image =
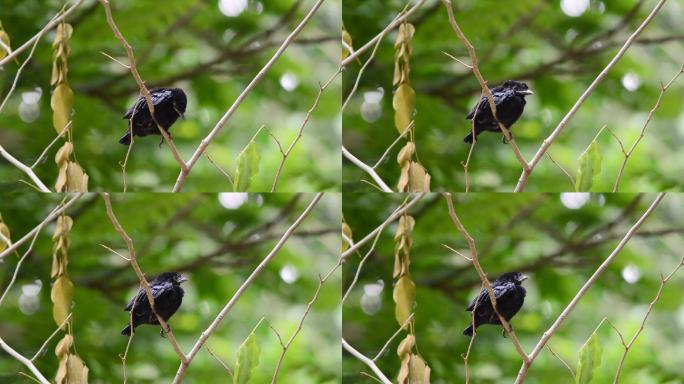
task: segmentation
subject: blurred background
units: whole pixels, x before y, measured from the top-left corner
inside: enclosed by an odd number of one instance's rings
[[[480,194],[454,195],[455,211],[477,244],[480,263],[491,280],[507,271],[521,271],[531,277],[522,284],[528,289],[524,306],[511,322],[524,349],[528,354],[577,292],[654,199],[656,195],[566,193],[562,194]],[[465,383],[463,358],[470,339],[462,335],[471,318],[465,308],[480,290],[481,282],[472,264],[446,248],[443,243],[469,256],[467,243],[451,223],[444,197],[431,193],[409,210],[416,223],[411,235],[413,243],[410,253],[410,274],[416,285],[415,332],[418,350],[432,370],[431,383]],[[604,317],[613,323],[628,341],[638,328],[659,287],[661,275],[666,275],[680,263],[684,245],[682,221],[684,195],[668,195],[574,309],[547,344],[575,370],[580,349]],[[385,230],[361,271],[360,278],[344,305],[343,337],[362,353],[372,358],[398,329],[392,295],[396,222]],[[665,287],[646,324],[643,332],[629,353],[621,377],[620,383],[680,383],[683,374],[684,356],[680,353],[684,332],[684,270],[680,269]],[[510,340],[501,336],[501,327],[481,326],[470,354],[471,383],[513,383],[521,365],[521,359]],[[343,201],[344,218],[357,241],[381,224],[403,201],[403,197],[377,194],[357,195]],[[603,349],[601,364],[594,374],[594,383],[612,383],[623,349],[619,336],[605,321],[597,333]],[[545,348],[531,367],[526,383],[575,383],[570,371]],[[346,352],[343,356],[343,382],[348,383],[369,383],[369,379],[360,373],[370,370]],[[399,369],[397,349],[401,334],[377,362],[382,371],[394,381]],[[353,254],[343,269],[343,287],[349,287],[361,258]],[[364,256],[368,245],[359,250]]]
[[[453,0],[456,21],[476,49],[482,74],[491,88],[509,79],[525,81],[536,94],[528,97],[525,112],[512,130],[523,156],[529,161],[553,129],[656,4],[656,0],[521,0],[503,5],[497,0]],[[419,160],[432,175],[432,190],[465,191],[464,163],[470,148],[462,139],[470,131],[470,122],[464,118],[480,97],[481,89],[474,75],[442,52],[469,63],[467,52],[450,27],[444,6],[440,0],[429,0],[408,19],[415,26],[410,63],[410,82],[416,93],[415,138]],[[615,133],[628,149],[637,137],[658,97],[661,85],[675,76],[684,65],[684,8],[680,2],[668,2],[582,107],[550,149],[551,156],[574,176],[577,170],[579,157],[604,125]],[[397,33],[395,29],[380,44],[375,58],[365,70],[358,89],[344,113],[343,143],[354,155],[368,164],[374,164],[399,134],[394,127],[393,92],[394,43]],[[680,148],[684,142],[684,114],[681,107],[684,96],[684,82],[681,77],[666,93],[646,132],[646,136],[630,159],[619,191],[643,192],[681,189],[684,164]],[[501,143],[501,135],[481,134],[470,163],[471,191],[512,191],[522,171],[510,147]],[[391,0],[372,1],[344,0],[343,23],[357,49],[382,31],[405,6],[407,1]],[[606,128],[598,138],[602,157],[601,172],[595,179],[592,191],[611,191],[623,157],[619,144]],[[567,177],[545,156],[531,175],[526,191],[562,191],[575,190]],[[348,161],[343,167],[345,191],[372,190],[362,179],[370,178]],[[400,169],[395,160],[402,144],[393,147],[388,160],[376,170],[390,186],[395,187]],[[345,99],[352,89],[362,63],[370,56],[366,53],[348,66],[343,79],[343,94]]]
[[[134,50],[139,72],[149,88],[170,86],[183,88],[188,96],[186,114],[170,130],[182,159],[187,160],[233,102],[313,5],[313,1],[270,0],[179,0],[165,1],[163,8],[155,0],[110,2],[115,22]],[[282,155],[270,133],[286,148],[295,137],[323,82],[338,69],[340,50],[339,36],[341,7],[339,1],[325,2],[295,41],[243,103],[206,152],[222,168],[234,175],[237,156],[261,126],[266,128],[255,138],[262,164],[249,191],[270,191]],[[117,142],[128,127],[122,116],[139,97],[138,87],[127,69],[101,53],[107,54],[124,63],[128,63],[125,51],[106,23],[104,9],[97,0],[86,0],[67,20],[73,27],[68,60],[68,82],[74,93],[73,136],[76,157],[90,177],[90,190],[122,191],[123,187],[120,163],[126,155],[126,147]],[[0,115],[0,142],[12,155],[30,165],[55,136],[50,106],[53,30],[44,36],[20,78],[16,90]],[[288,159],[279,183],[278,191],[303,192],[339,190],[341,119],[339,111],[341,78],[337,78],[324,94],[301,139]],[[169,191],[181,169],[166,146],[158,149],[159,136],[137,140],[128,165],[129,191]],[[37,33],[64,5],[64,0],[6,0],[0,19],[14,49]],[[226,178],[203,156],[188,178],[184,191],[216,191],[233,190]],[[3,160],[0,164],[0,190],[28,190],[27,186],[17,181],[25,176]],[[37,174],[51,187],[58,174],[53,158],[58,147],[53,147],[46,161],[35,169]],[[0,87],[4,98],[20,64],[12,61],[0,69]],[[23,63],[26,52],[19,56]]]
[[[243,282],[312,199],[314,195],[270,194],[182,194],[166,195],[137,193],[133,195],[112,195],[114,213],[134,241],[140,266],[149,279],[163,271],[180,271],[190,280],[183,284],[186,293],[181,307],[169,322],[182,349],[187,352]],[[326,194],[273,260],[240,299],[206,344],[226,364],[234,370],[238,348],[262,317],[264,321],[255,332],[261,351],[253,383],[270,382],[282,348],[270,324],[286,342],[300,320],[319,283],[319,275],[325,275],[337,263],[340,244],[340,198]],[[126,247],[106,215],[103,199],[91,193],[83,197],[67,212],[75,221],[70,236],[68,272],[74,284],[73,331],[76,349],[90,370],[89,383],[123,382],[121,358],[129,339],[119,334],[129,319],[123,308],[139,287],[137,277],[126,261],[101,246],[105,245],[122,254],[127,254]],[[19,272],[17,280],[5,299],[0,312],[0,336],[18,352],[30,357],[56,328],[52,313],[50,269],[54,223],[45,228]],[[338,270],[325,284],[299,335],[286,355],[279,377],[278,383],[339,383],[341,358],[339,343],[341,328],[340,293],[341,275]],[[168,340],[159,336],[159,326],[138,327],[127,360],[129,383],[170,383],[178,369],[179,359]],[[25,194],[21,196],[3,198],[0,202],[0,211],[14,241],[37,225],[62,198],[57,195]],[[187,370],[186,383],[231,382],[228,372],[203,348]],[[28,369],[2,351],[0,361],[0,383],[30,383],[34,381],[17,373]],[[49,379],[54,378],[58,363],[53,351],[61,334],[49,343],[46,352],[34,362]],[[0,261],[0,286],[4,292],[15,269],[17,257],[12,254]]]

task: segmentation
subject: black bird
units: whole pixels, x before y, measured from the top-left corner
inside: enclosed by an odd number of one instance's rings
[[[499,120],[508,130],[517,121],[522,114],[526,103],[525,96],[533,94],[525,83],[512,80],[507,80],[501,85],[491,89]],[[465,118],[471,121],[475,116],[474,127],[476,136],[485,131],[502,132],[497,122],[494,118],[487,99],[484,95],[476,105]],[[469,143],[473,143],[473,133],[471,127],[471,132],[464,138],[464,142]]]
[[[497,303],[497,309],[499,314],[508,322],[522,307],[526,293],[526,289],[520,285],[528,277],[519,272],[509,272],[503,274],[491,283]],[[475,328],[485,324],[501,324],[500,320],[493,308],[486,288],[483,288],[479,295],[469,304],[466,310],[472,312],[476,306],[474,317]],[[467,336],[472,336],[473,332],[473,323],[462,332]],[[505,329],[503,334],[505,337]]]
[[[154,107],[156,119],[160,126],[167,132],[177,119],[184,115],[187,103],[186,95],[181,88],[158,88],[150,91],[152,103]],[[141,96],[135,104],[126,113],[123,118],[129,120],[129,125],[127,133],[118,141],[124,145],[130,145],[131,139],[131,129],[134,136],[161,135],[157,126],[151,116],[145,97]]]
[[[158,275],[154,280],[150,281],[150,287],[154,300],[155,308],[160,317],[166,321],[177,311],[181,304],[184,292],[180,284],[188,279],[176,272],[165,272]],[[152,310],[144,288],[141,288],[137,294],[128,304],[123,310],[130,312],[133,308],[132,321],[132,325],[133,329],[142,324],[159,324],[158,320]],[[131,334],[131,323],[127,327],[122,330],[121,334],[127,336]],[[163,330],[159,333],[163,336]]]

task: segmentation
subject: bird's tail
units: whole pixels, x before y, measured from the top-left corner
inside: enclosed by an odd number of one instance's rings
[[[119,141],[119,143],[127,146],[130,145],[131,141],[131,137],[130,132],[127,132]]]
[[[463,335],[471,337],[473,334],[473,327],[471,324],[470,326],[465,329],[464,328]]]
[[[130,336],[131,334],[131,326],[129,325],[121,331],[121,334],[125,336]]]
[[[467,143],[472,144],[473,142],[473,134],[471,131],[471,133],[464,137],[464,142]]]

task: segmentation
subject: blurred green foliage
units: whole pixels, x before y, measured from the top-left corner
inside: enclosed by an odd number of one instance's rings
[[[243,13],[230,18],[220,11],[218,1],[200,0],[188,1],[176,0],[163,2],[123,0],[111,3],[114,19],[136,54],[138,70],[148,87],[175,86],[183,88],[189,97],[186,115],[172,127],[171,133],[182,158],[186,160],[310,8],[312,1],[297,2],[297,8],[291,0],[250,1]],[[298,37],[245,101],[207,150],[212,159],[234,176],[237,156],[262,124],[266,127],[255,140],[261,158],[260,171],[251,187],[250,191],[270,191],[282,155],[270,131],[286,149],[295,136],[319,90],[319,83],[326,81],[337,69],[340,55],[340,1],[331,1],[324,4]],[[123,187],[120,163],[124,160],[127,148],[117,143],[127,128],[122,116],[138,97],[137,85],[127,69],[102,54],[107,53],[123,63],[128,63],[125,51],[105,21],[104,10],[98,1],[88,0],[67,19],[74,27],[68,63],[68,81],[75,93],[73,127],[76,156],[90,176],[90,190],[122,191]],[[50,81],[53,31],[46,34],[37,46],[33,59],[22,73],[15,92],[0,115],[0,141],[7,150],[26,164],[32,164],[55,136],[50,107]],[[279,183],[279,191],[302,191],[339,190],[341,121],[339,110],[341,78],[325,91],[300,141],[288,159]],[[136,141],[128,166],[129,191],[169,191],[181,170],[167,147],[158,148],[159,137],[148,137]],[[62,6],[64,1],[3,0],[2,24],[15,48],[37,33]],[[213,191],[232,190],[228,180],[205,158],[201,158],[187,179],[185,191]],[[17,181],[27,177],[3,160],[0,164],[0,190],[28,190],[27,186]],[[58,147],[53,147],[46,161],[36,168],[37,173],[51,188],[58,173],[53,158]],[[3,98],[11,85],[19,65],[10,61],[0,73],[0,86]],[[19,108],[31,109],[34,121],[22,121]],[[37,103],[27,103],[24,99],[37,90],[42,93]],[[28,56],[26,52],[19,56],[22,61]]]
[[[609,194],[479,194],[454,195],[455,211],[476,242],[480,262],[491,280],[503,272],[521,270],[531,278],[524,282],[528,296],[522,309],[511,322],[525,351],[529,353],[572,298],[654,199],[655,195]],[[470,313],[463,310],[482,287],[478,276],[470,262],[447,249],[445,244],[469,256],[467,243],[451,223],[444,197],[431,193],[408,211],[417,220],[412,236],[410,273],[416,283],[415,332],[418,351],[432,368],[431,383],[463,383],[465,379],[463,356],[470,340],[461,333],[470,321]],[[629,342],[658,290],[661,276],[673,270],[682,259],[684,195],[668,195],[578,304],[547,344],[575,370],[578,364],[579,350],[604,317],[612,322]],[[399,327],[395,318],[392,294],[396,222],[385,230],[361,271],[359,280],[343,307],[343,335],[350,344],[372,358]],[[681,353],[684,331],[684,303],[681,293],[684,288],[684,270],[680,270],[665,287],[646,324],[644,330],[627,357],[620,383],[680,383],[683,373],[684,357]],[[522,361],[510,340],[502,337],[500,327],[484,326],[479,329],[470,357],[471,383],[513,383]],[[403,196],[346,194],[343,203],[344,218],[357,241],[383,222],[403,200]],[[603,351],[601,364],[594,374],[594,383],[612,383],[623,348],[619,338],[607,322],[597,332]],[[546,348],[540,354],[530,370],[526,383],[573,383],[571,373]],[[348,383],[371,383],[361,372],[369,372],[368,368],[349,354],[343,354],[343,382]],[[401,335],[391,343],[388,352],[376,361],[383,372],[394,380],[400,367],[396,351]],[[359,265],[360,256],[353,255],[343,268],[343,284],[346,292]],[[359,250],[362,256],[368,245]]]
[[[525,81],[536,94],[529,97],[525,113],[512,129],[523,156],[529,161],[553,129],[655,5],[656,1],[610,0],[573,1],[529,0],[502,3],[495,0],[453,0],[457,22],[476,49],[482,74],[491,88],[510,78]],[[464,163],[471,148],[462,141],[471,127],[465,116],[482,94],[479,85],[467,68],[448,57],[445,52],[469,64],[467,52],[450,27],[444,7],[440,0],[428,0],[409,20],[415,27],[410,79],[417,96],[415,127],[418,157],[431,175],[433,190],[461,191],[465,189]],[[636,139],[659,95],[661,84],[670,80],[684,64],[681,26],[684,22],[681,2],[667,2],[661,11],[586,102],[550,149],[551,156],[574,176],[577,172],[580,156],[604,124],[613,131],[628,149]],[[357,157],[368,164],[374,164],[398,135],[393,126],[392,87],[395,30],[387,35],[361,78],[358,90],[345,110],[343,144]],[[684,142],[684,114],[681,107],[684,96],[684,78],[679,78],[666,93],[646,132],[646,136],[629,160],[619,191],[636,192],[681,189],[684,164],[680,148]],[[470,162],[471,191],[512,191],[522,168],[508,145],[501,145],[501,137],[490,133],[481,135]],[[344,0],[343,23],[357,49],[375,36],[405,7],[407,1],[391,0],[376,1]],[[598,139],[603,157],[602,171],[595,180],[591,191],[611,191],[624,156],[618,143],[606,129]],[[574,191],[573,185],[558,167],[544,156],[530,178],[527,191]],[[361,179],[371,179],[349,161],[343,165],[344,190],[352,191],[373,189]],[[395,158],[402,145],[393,147],[389,159],[376,170],[388,184],[395,188],[400,172]],[[348,67],[343,80],[343,93],[346,98],[352,88],[363,62],[370,56],[366,53]],[[586,3],[590,6],[578,17],[570,17],[561,9],[561,3],[574,5]],[[364,94],[379,89],[385,94],[378,103],[364,101]],[[365,119],[361,108],[367,108]]]
[[[164,271],[177,270],[189,277],[182,306],[169,322],[183,351],[187,352],[247,277],[311,200],[314,195],[252,194],[236,209],[225,208],[226,198],[237,204],[245,194],[220,194],[221,204],[216,194],[155,194],[139,193],[131,195],[112,195],[113,210],[133,240],[142,270],[150,277]],[[261,318],[266,320],[255,330],[261,353],[252,383],[270,382],[281,351],[279,339],[268,324],[274,327],[285,342],[296,328],[323,275],[335,265],[339,251],[340,213],[339,195],[331,194],[325,196],[238,302],[207,342],[213,353],[235,370],[238,348]],[[73,326],[76,349],[90,369],[90,383],[123,382],[121,358],[128,339],[119,333],[129,319],[123,307],[139,288],[133,269],[121,258],[100,245],[105,245],[125,255],[127,249],[107,218],[102,198],[93,194],[85,196],[67,212],[75,221],[71,232],[68,270],[75,287]],[[0,309],[0,336],[23,355],[32,356],[55,328],[50,297],[50,273],[53,223],[40,235],[32,252],[19,271],[17,280]],[[340,379],[340,275],[337,271],[324,286],[299,335],[287,353],[279,377],[278,383],[338,383]],[[159,336],[159,328],[144,325],[136,332],[128,358],[129,383],[170,383],[180,362],[168,340]],[[0,211],[15,241],[39,223],[60,200],[60,195],[25,194],[0,199]],[[186,377],[187,383],[231,382],[228,373],[206,350],[201,350],[189,368]],[[29,383],[33,381],[18,374],[28,370],[14,359],[0,351],[0,383]],[[58,364],[54,352],[59,336],[49,343],[45,354],[36,360],[36,366],[49,378],[53,378]],[[0,261],[0,286],[4,292],[14,272],[18,257],[11,255]],[[41,286],[37,296],[28,297],[29,287]]]

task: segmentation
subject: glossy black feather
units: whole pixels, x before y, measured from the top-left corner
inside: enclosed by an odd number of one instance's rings
[[[166,321],[177,311],[181,304],[184,292],[180,285],[186,279],[177,272],[163,272],[149,283],[154,300],[156,310],[160,317]],[[129,312],[133,309],[132,322],[133,329],[142,324],[159,324],[158,320],[152,310],[145,291],[142,287],[137,294],[127,305],[124,310]],[[130,335],[131,331],[130,321],[128,326],[121,331],[122,335]]]
[[[150,91],[152,103],[154,107],[156,119],[160,126],[168,132],[170,127],[175,123],[175,121],[185,113],[187,102],[186,96],[182,89],[178,88],[158,88]],[[144,96],[141,96],[135,104],[126,113],[123,118],[129,120],[129,128],[126,134],[121,138],[119,142],[124,145],[130,145],[131,139],[131,127],[134,136],[161,135],[158,128],[153,119]]]
[[[526,293],[525,289],[521,284],[527,277],[518,272],[509,272],[502,275],[491,283],[497,303],[497,310],[502,317],[508,321],[520,310],[523,304]],[[482,289],[479,295],[471,301],[466,310],[471,312],[475,309],[474,319],[476,328],[484,324],[501,324],[500,320],[494,310],[486,289]],[[463,335],[470,336],[473,334],[473,325],[471,320],[471,325],[463,331]]]
[[[526,103],[525,96],[532,94],[527,85],[527,84],[518,81],[508,80],[501,85],[491,89],[499,120],[508,130],[519,119],[523,112]],[[475,132],[476,136],[485,131],[502,132],[497,122],[494,118],[487,98],[483,96],[480,101],[476,104],[465,118],[471,120],[475,117],[474,124]],[[473,142],[472,126],[471,131],[464,139],[464,142],[469,143]]]

